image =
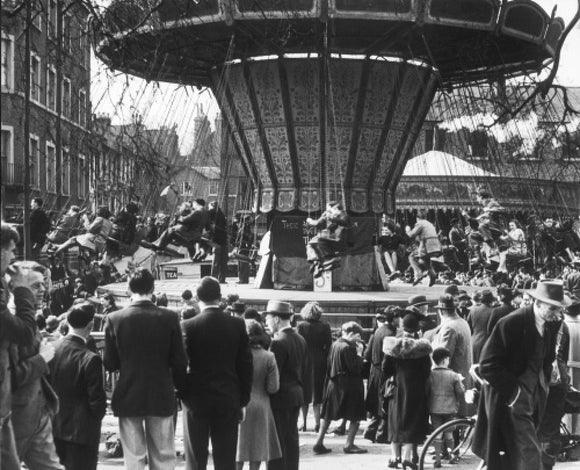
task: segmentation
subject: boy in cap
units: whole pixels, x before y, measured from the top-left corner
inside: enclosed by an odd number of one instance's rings
[[[267,466],[268,470],[297,470],[299,465],[299,447],[298,420],[301,407],[304,403],[303,389],[302,385],[309,370],[307,366],[307,343],[291,326],[291,319],[293,315],[293,309],[291,303],[279,301],[269,301],[264,316],[267,327],[273,338],[270,349],[275,355],[280,377],[280,387],[277,393],[271,395],[270,400],[282,452],[282,458],[269,461]]]
[[[462,382],[463,377],[449,368],[450,358],[450,351],[442,346],[434,349],[432,356],[434,366],[432,369],[428,384],[428,401],[432,427],[436,429],[445,423],[450,421],[455,418],[459,410],[459,405],[464,399],[465,388]],[[441,468],[441,450],[444,443],[444,451],[454,447],[453,432],[449,431],[443,437],[443,442],[440,440],[435,440],[435,455],[434,468]],[[459,458],[455,455],[450,457],[450,463],[457,463]]]

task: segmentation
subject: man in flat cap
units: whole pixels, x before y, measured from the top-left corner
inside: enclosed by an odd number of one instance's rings
[[[277,393],[271,395],[270,399],[282,452],[282,458],[268,462],[268,470],[297,470],[299,466],[299,449],[298,420],[301,407],[304,403],[303,388],[305,377],[309,370],[306,341],[291,327],[291,319],[293,315],[293,309],[291,303],[278,301],[269,301],[264,315],[267,327],[274,336],[269,350],[275,355],[280,377],[280,387]]]

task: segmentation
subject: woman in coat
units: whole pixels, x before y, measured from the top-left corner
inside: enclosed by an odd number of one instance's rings
[[[309,403],[313,403],[313,410],[315,422],[314,432],[318,432],[320,427],[320,413],[324,389],[324,382],[326,375],[328,354],[332,343],[331,327],[328,323],[321,321],[323,311],[317,302],[309,302],[301,309],[300,316],[305,320],[297,325],[297,332],[306,340],[309,359],[310,373],[306,374],[307,380],[303,385],[304,397],[304,404],[302,408],[303,420],[302,430],[306,432],[306,426]]]
[[[387,392],[393,397],[389,400],[388,419],[388,437],[391,443],[393,457],[388,464],[388,468],[397,468],[398,463],[402,461],[403,469],[416,469],[417,465],[413,461],[413,457],[416,452],[416,446],[423,442],[428,432],[427,386],[430,375],[431,365],[430,354],[432,350],[431,344],[426,339],[419,339],[418,333],[420,330],[418,318],[413,312],[404,316],[402,321],[403,333],[402,337],[385,337],[383,344],[383,351],[385,355],[383,362],[383,373],[386,378],[392,378],[393,385]]]
[[[257,320],[246,320],[246,324],[253,361],[253,380],[250,401],[246,408],[246,418],[239,426],[236,462],[237,470],[242,470],[244,462],[249,462],[250,470],[258,470],[262,462],[282,458],[282,453],[271,408],[269,395],[277,392],[279,388],[279,374],[274,354],[264,349],[266,335],[263,328]]]
[[[347,322],[341,326],[342,336],[332,345],[329,357],[325,394],[321,413],[323,418],[317,440],[313,448],[314,453],[318,455],[329,453],[331,449],[326,448],[323,443],[325,435],[330,423],[334,420],[344,419],[350,421],[344,452],[348,454],[361,454],[368,451],[353,444],[361,420],[365,419],[366,413],[364,400],[363,365],[361,341],[362,328],[357,322]]]

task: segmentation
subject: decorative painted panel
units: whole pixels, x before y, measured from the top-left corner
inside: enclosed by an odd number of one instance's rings
[[[280,79],[278,68],[278,60],[253,63],[250,69],[253,84],[259,106],[262,123],[266,126],[275,125],[285,125],[285,118],[282,99]]]
[[[359,213],[368,212],[368,205],[367,192],[364,190],[353,190],[351,193],[351,202],[350,209],[354,212]]]
[[[320,152],[319,127],[295,127],[295,140],[298,157],[298,161],[300,181],[303,186],[312,186],[316,187],[320,185]]]
[[[352,125],[354,121],[357,107],[363,61],[341,60],[331,60],[329,73],[330,75],[330,97],[329,101],[331,106],[327,113],[330,124],[341,125]]]
[[[382,131],[379,129],[374,129],[362,128],[359,139],[357,155],[355,161],[352,183],[353,187],[364,187],[368,186],[370,180],[379,141]]]
[[[418,94],[423,93],[421,81],[424,75],[421,69],[415,67],[407,66],[400,91],[397,98],[397,103],[391,126],[392,129],[403,130],[411,116],[411,111]]]
[[[252,109],[249,95],[249,91],[243,74],[243,70],[241,64],[236,66],[230,66],[228,72],[228,84],[235,103],[235,109],[239,117],[242,128],[246,129],[256,127],[255,118]]]
[[[296,200],[296,191],[292,189],[293,190],[282,190],[278,192],[278,196],[277,209],[283,212],[287,212],[292,210],[295,208]]]
[[[319,126],[320,111],[319,110],[319,78],[318,59],[310,59],[306,60],[289,60],[285,61],[287,72],[291,106],[294,121],[296,125],[305,124],[310,124]]]
[[[352,137],[352,128],[348,127],[339,127],[333,130],[329,129],[328,142],[327,146],[328,150],[326,161],[326,185],[342,186],[346,175],[349,153]]]
[[[247,129],[245,133],[249,148],[258,171],[261,182],[264,187],[272,187],[272,182],[267,164],[258,132],[256,129]]]
[[[293,186],[294,182],[291,158],[290,158],[287,132],[285,127],[270,127],[265,129],[266,137],[270,149],[270,153],[272,158],[277,180],[280,185],[288,185]]]
[[[386,179],[387,175],[400,142],[403,137],[403,132],[391,129],[388,133],[382,157],[377,171],[375,176],[374,187],[377,188],[382,188]]]
[[[393,97],[395,83],[401,66],[399,63],[393,63],[385,64],[384,62],[372,63],[367,84],[367,92],[364,104],[362,121],[365,126],[378,126],[383,128],[388,109]]]
[[[380,191],[374,191],[371,195],[371,210],[376,213],[383,212],[385,207],[384,202],[384,192]]]
[[[300,191],[299,209],[305,211],[309,212],[314,211],[321,210],[320,203],[320,191],[317,189],[304,189]]]
[[[263,190],[261,196],[261,200],[260,211],[263,212],[269,212],[273,210],[274,208],[274,190],[268,189],[270,190]]]

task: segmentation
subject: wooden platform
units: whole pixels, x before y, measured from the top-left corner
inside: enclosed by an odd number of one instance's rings
[[[236,294],[240,296],[240,301],[245,303],[247,308],[254,308],[259,311],[264,311],[268,300],[276,300],[287,301],[293,304],[295,313],[299,313],[301,308],[309,301],[318,301],[324,312],[324,319],[329,322],[336,335],[340,329],[340,325],[348,321],[357,321],[365,330],[365,341],[375,325],[374,318],[377,308],[391,305],[406,306],[409,298],[414,295],[425,295],[432,304],[436,304],[446,286],[442,285],[437,285],[430,287],[423,285],[414,286],[404,283],[391,283],[387,292],[383,291],[314,292],[310,291],[262,289],[255,288],[252,279],[250,284],[237,284],[235,278],[230,278],[227,283],[221,285],[224,299],[228,294]],[[155,292],[165,293],[168,298],[170,307],[177,307],[181,305],[181,293],[186,289],[190,289],[194,294],[199,280],[182,279],[155,280]],[[117,283],[98,287],[99,293],[110,292],[115,296],[121,305],[128,302],[127,283]],[[472,294],[478,289],[471,287],[465,287],[468,293]],[[431,309],[431,315],[437,315],[436,311]]]
[[[320,292],[293,290],[256,289],[252,284],[236,284],[235,279],[228,279],[228,283],[222,284],[222,296],[225,297],[229,294],[237,294],[247,306],[263,310],[269,300],[291,301],[297,312],[306,303],[314,300],[319,302],[327,312],[374,313],[376,308],[393,304],[405,306],[409,297],[415,295],[425,295],[429,301],[435,303],[442,294],[446,286],[442,285],[437,285],[430,287],[420,285],[416,286],[403,283],[391,283],[389,291],[378,291]],[[190,289],[194,294],[198,282],[190,279],[179,279],[175,280],[155,280],[155,292],[162,292],[166,294],[171,304],[179,305],[181,293],[186,289]],[[127,299],[127,283],[116,283],[98,287],[100,292],[112,292],[123,304],[123,300]],[[477,289],[471,287],[464,288],[471,294]]]

